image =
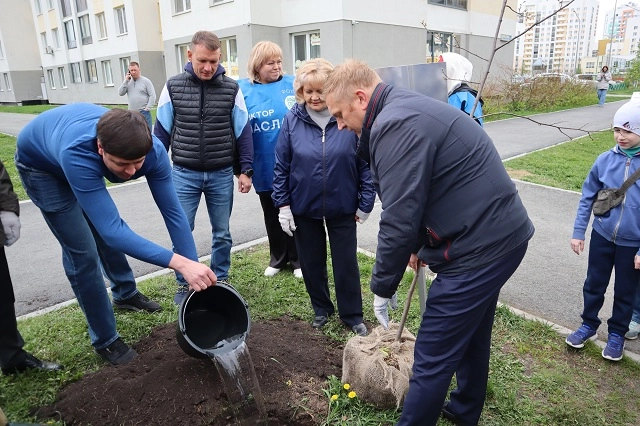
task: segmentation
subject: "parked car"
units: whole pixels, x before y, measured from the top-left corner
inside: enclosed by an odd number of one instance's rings
[[[569,84],[577,84],[592,85],[595,83],[595,79],[593,80],[583,79],[579,79],[563,73],[554,73],[550,72],[548,73],[542,73],[534,75],[529,81],[530,84],[546,82],[546,83]]]

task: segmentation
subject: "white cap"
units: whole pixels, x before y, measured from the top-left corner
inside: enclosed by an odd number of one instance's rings
[[[618,109],[614,116],[613,123],[613,127],[624,129],[640,135],[640,95],[639,95],[628,102]],[[640,93],[635,91],[634,95],[635,97],[635,93]]]

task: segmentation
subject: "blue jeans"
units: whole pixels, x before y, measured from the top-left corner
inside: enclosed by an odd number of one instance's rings
[[[16,165],[25,190],[35,205],[40,209],[44,219],[61,246],[63,266],[69,282],[88,323],[91,342],[96,349],[103,349],[118,338],[114,313],[106,288],[103,273],[107,276],[111,283],[112,296],[116,300],[126,299],[138,293],[134,276],[124,253],[111,249],[99,235],[84,213],[67,181],[46,172],[23,165],[16,158]]]
[[[173,178],[178,198],[186,214],[191,230],[194,229],[195,216],[203,193],[204,195],[212,231],[212,241],[210,267],[216,275],[218,280],[228,280],[232,242],[229,225],[233,202],[233,170],[231,166],[222,169],[211,171],[196,171],[173,164]],[[180,285],[188,285],[180,273],[175,274]]]
[[[150,111],[144,110],[145,109],[140,109],[139,111],[144,117],[147,123],[150,130],[152,130],[152,120]]]
[[[606,97],[607,91],[607,89],[597,89],[598,101],[599,99],[598,104],[600,105],[604,105]]]

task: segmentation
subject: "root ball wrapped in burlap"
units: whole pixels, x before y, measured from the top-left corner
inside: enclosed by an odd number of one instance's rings
[[[400,341],[396,341],[399,323],[390,323],[387,331],[381,325],[373,329],[369,335],[353,337],[346,342],[343,358],[342,382],[350,384],[357,393],[359,399],[382,408],[392,408],[401,406],[408,391],[412,370],[415,341],[415,336],[404,327]]]

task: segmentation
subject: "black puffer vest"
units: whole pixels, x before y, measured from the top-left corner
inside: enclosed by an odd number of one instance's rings
[[[174,124],[171,137],[171,151],[174,164],[190,169],[203,171],[216,170],[232,165],[236,143],[233,129],[232,112],[235,105],[235,100],[239,87],[236,81],[221,73],[208,81],[201,81],[187,71],[168,79],[167,86],[174,110]]]

